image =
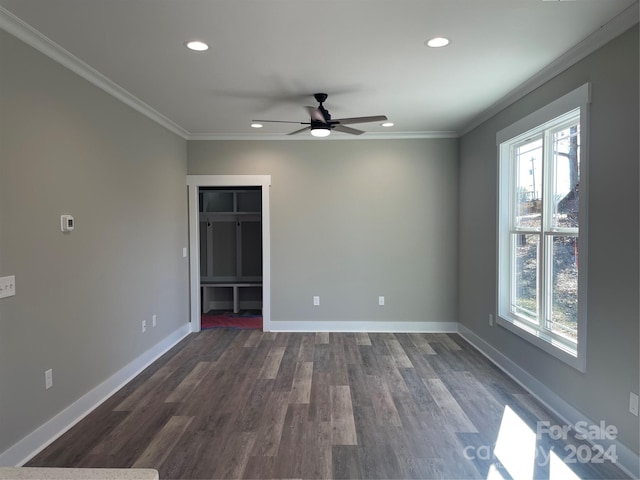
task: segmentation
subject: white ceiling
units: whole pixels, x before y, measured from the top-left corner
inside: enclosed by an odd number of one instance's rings
[[[577,52],[591,34],[610,29],[633,11],[637,22],[637,0],[581,0],[569,1],[513,0],[0,0],[2,26],[12,32],[17,22],[13,15],[58,45],[126,91],[141,110],[156,111],[169,127],[188,138],[271,138],[298,129],[299,125],[271,123],[259,130],[250,128],[251,119],[309,121],[303,105],[316,105],[312,93],[329,93],[325,106],[335,118],[386,114],[396,125],[388,130],[375,123],[352,125],[369,132],[369,137],[431,135],[435,132],[463,132],[518,87],[558,59],[556,69],[568,58],[566,51]],[[193,38],[208,42],[211,48],[202,54],[188,51],[183,44]],[[428,49],[423,42],[436,35],[448,36],[451,45],[440,49]],[[336,137],[352,137],[337,132]]]

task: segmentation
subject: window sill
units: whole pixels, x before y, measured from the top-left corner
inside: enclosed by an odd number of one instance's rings
[[[497,324],[501,326],[525,340],[542,350],[583,373],[586,371],[586,365],[584,352],[579,349],[572,349],[568,346],[559,342],[553,338],[545,336],[540,332],[515,319],[511,320],[502,316],[497,316]]]

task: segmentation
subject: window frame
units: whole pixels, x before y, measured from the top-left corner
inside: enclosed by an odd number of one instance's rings
[[[497,236],[497,324],[507,329],[546,352],[582,372],[586,372],[587,289],[588,253],[587,237],[588,155],[590,84],[587,83],[498,132],[496,136],[498,155]],[[512,198],[516,172],[512,165],[512,153],[515,148],[539,138],[551,137],[553,132],[569,122],[579,113],[580,137],[579,161],[580,165],[579,232],[541,224],[539,230],[529,232],[527,228],[514,229],[513,221],[514,217]],[[548,334],[542,326],[544,315],[540,311],[537,325],[511,312],[512,299],[511,294],[513,277],[511,256],[515,247],[511,239],[515,230],[539,236],[539,250],[545,248],[543,244],[555,235],[574,235],[578,238],[580,247],[580,266],[578,274],[577,344],[556,335]],[[549,280],[544,264],[545,257],[538,260],[538,284]],[[543,185],[551,181],[550,172],[544,172]],[[542,217],[547,219],[551,206],[543,201],[543,208],[548,213]],[[544,290],[539,288],[538,295],[545,295]],[[543,151],[548,148],[543,140]]]

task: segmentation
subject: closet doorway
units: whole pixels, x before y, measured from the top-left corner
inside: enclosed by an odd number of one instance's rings
[[[263,331],[270,331],[270,278],[269,201],[270,176],[208,176],[192,175],[187,177],[189,200],[190,288],[190,311],[191,331],[201,331],[203,314],[214,312],[227,312],[231,315],[261,311]]]

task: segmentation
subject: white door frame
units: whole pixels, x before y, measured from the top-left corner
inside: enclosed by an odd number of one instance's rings
[[[199,199],[198,195],[200,187],[235,187],[260,186],[262,193],[262,245],[263,267],[262,275],[263,279],[262,296],[263,331],[270,331],[271,327],[270,322],[270,205],[269,200],[271,181],[271,175],[187,175],[189,218],[190,308],[191,332],[199,332],[201,328],[200,268],[199,247],[200,236],[199,229]]]

